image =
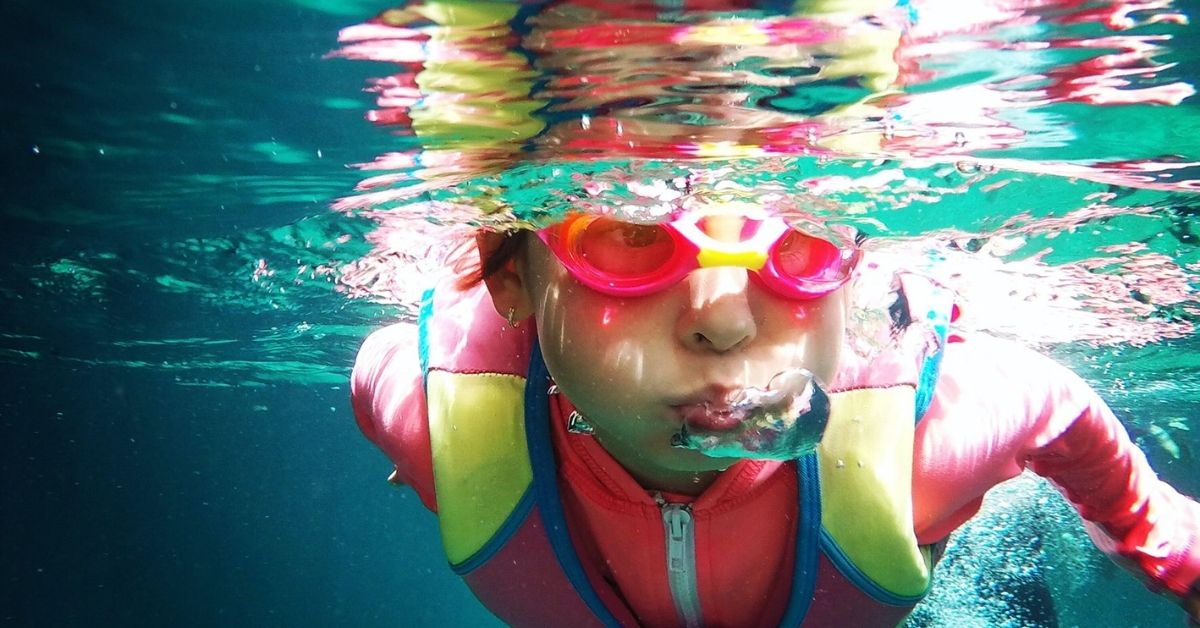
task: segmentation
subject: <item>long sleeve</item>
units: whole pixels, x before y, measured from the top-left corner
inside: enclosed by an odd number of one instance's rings
[[[1078,510],[1097,546],[1119,563],[1139,575],[1152,588],[1183,597],[1200,576],[1200,506],[1160,480],[1105,403],[1074,373],[1045,357],[1012,344],[983,337],[948,344],[932,406],[918,427],[915,446],[914,509],[918,539],[925,543],[939,540],[976,513],[986,490],[1028,468],[1050,480]]]
[[[428,509],[436,511],[433,483],[432,461],[426,407],[417,348],[417,330],[413,324],[397,324],[376,331],[365,340],[358,354],[351,378],[351,399],[355,418],[363,434],[383,451],[396,467],[391,481],[413,487]]]

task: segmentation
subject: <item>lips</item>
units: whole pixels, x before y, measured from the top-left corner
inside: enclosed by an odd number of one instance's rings
[[[680,405],[675,407],[681,419],[687,427],[695,431],[726,431],[734,429],[747,417],[744,410],[736,409],[726,402],[698,402]]]
[[[713,389],[716,394],[692,398],[674,407],[682,426],[671,437],[671,446],[695,451],[714,458],[746,458],[776,460],[792,460],[815,451],[823,438],[830,411],[829,398],[810,371],[793,367],[773,376],[766,389],[750,388],[721,392],[721,389]]]
[[[807,371],[795,369],[807,375],[798,383],[788,370],[772,378],[766,389],[729,387],[714,385],[674,406],[677,417],[692,433],[715,432],[728,432],[750,419],[763,408],[783,402],[789,391],[798,386],[802,390],[811,376]]]

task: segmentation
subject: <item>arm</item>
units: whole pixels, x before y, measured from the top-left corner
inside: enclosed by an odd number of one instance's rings
[[[1097,545],[1119,563],[1138,574],[1155,590],[1165,589],[1181,600],[1197,595],[1190,590],[1200,577],[1200,506],[1160,481],[1107,406],[1078,376],[1048,358],[1012,344],[979,336],[948,345],[933,404],[918,428],[915,447],[914,506],[917,536],[922,543],[937,541],[975,514],[987,489],[1029,468],[1050,480],[1078,510]]]
[[[395,324],[372,333],[360,348],[351,378],[351,401],[357,423],[364,435],[381,449],[395,465],[395,471],[389,479],[393,483],[413,486],[427,508],[436,512],[433,484],[432,460],[425,400],[417,348],[417,328],[410,324]]]

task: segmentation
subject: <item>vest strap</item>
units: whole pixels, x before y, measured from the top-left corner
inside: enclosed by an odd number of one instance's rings
[[[798,492],[798,520],[791,590],[787,608],[779,626],[801,626],[813,601],[819,566],[819,545],[822,516],[822,494],[818,469],[818,455],[810,452],[796,461]]]
[[[557,470],[550,430],[548,389],[550,377],[539,347],[535,342],[529,365],[529,378],[525,393],[526,420],[528,439],[528,449],[532,454],[535,500],[545,525],[545,530],[560,566],[577,593],[594,615],[606,626],[616,628],[621,625],[593,587],[571,540],[558,487]]]

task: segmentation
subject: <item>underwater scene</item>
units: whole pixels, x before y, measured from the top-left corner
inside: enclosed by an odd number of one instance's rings
[[[854,240],[875,256],[911,260],[958,296],[958,330],[992,334],[1036,348],[1074,369],[1110,404],[1160,476],[1187,496],[1200,494],[1200,199],[1200,29],[1194,0],[813,0],[506,1],[246,0],[80,3],[9,0],[0,6],[5,51],[0,298],[0,521],[4,540],[0,624],[18,626],[500,626],[447,565],[436,520],[413,491],[386,482],[393,466],[358,430],[350,404],[349,377],[359,345],[376,328],[416,320],[422,294],[477,229],[539,228],[580,212],[651,225],[693,204],[762,207],[809,232]],[[990,492],[978,516],[951,536],[928,595],[905,626],[1159,626],[1184,624],[1181,608],[1152,592],[1096,550],[1073,509],[1044,481],[1027,473]],[[866,302],[850,309],[866,352],[888,314]]]

